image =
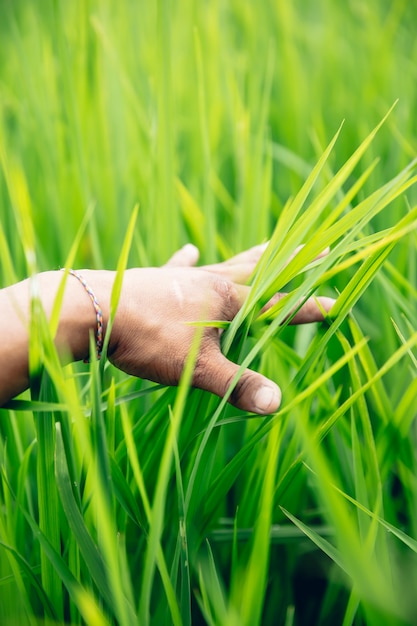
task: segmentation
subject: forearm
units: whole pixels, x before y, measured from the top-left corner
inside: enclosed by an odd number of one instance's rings
[[[64,277],[63,272],[49,271],[6,288],[0,291],[0,406],[28,387],[29,381],[28,355],[31,293],[31,281],[36,281],[36,291],[39,295],[43,308],[48,319],[51,315],[58,288]],[[90,299],[84,288],[75,277],[67,275],[65,289],[55,341],[58,351],[67,358],[78,360],[86,358],[89,353],[89,338],[90,330],[96,331],[97,324],[95,312]],[[111,289],[114,277],[114,272],[83,270],[82,274],[97,292],[103,312],[104,326],[107,322]]]

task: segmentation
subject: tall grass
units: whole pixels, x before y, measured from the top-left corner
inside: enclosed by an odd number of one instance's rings
[[[280,383],[284,400],[277,414],[261,419],[232,408],[227,402],[236,379],[223,400],[189,387],[196,344],[179,388],[165,388],[123,375],[105,361],[61,367],[51,340],[56,314],[48,325],[34,300],[30,352],[33,388],[0,411],[0,624],[177,625],[404,625],[416,623],[417,543],[416,417],[417,413],[416,144],[416,9],[406,1],[335,2],[211,1],[110,2],[106,0],[37,3],[23,0],[0,3],[0,287],[38,271],[62,266],[119,268],[119,280],[126,265],[159,265],[188,240],[200,247],[202,263],[220,260],[262,241],[270,242],[251,280],[252,289],[244,307],[223,335],[223,350],[244,368],[249,365]],[[339,296],[331,318],[319,325],[296,328],[287,324],[288,315],[301,300],[317,293]],[[258,315],[264,303],[278,290],[289,292],[268,314]],[[318,263],[313,260],[327,245],[332,251]],[[287,260],[301,242],[305,246],[287,265]],[[116,307],[119,281],[112,295]]]

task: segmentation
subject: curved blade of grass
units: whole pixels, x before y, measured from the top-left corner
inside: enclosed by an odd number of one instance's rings
[[[43,587],[34,573],[33,568],[16,549],[0,540],[0,546],[11,554],[20,568],[21,572],[18,576],[15,572],[14,576],[16,581],[17,581],[21,575],[27,578],[28,582],[33,588],[45,612],[46,616],[55,621],[58,619],[53,606],[49,599],[49,598]],[[35,623],[31,616],[31,612],[29,608],[30,605],[26,597],[25,605],[26,603],[26,613],[30,623]]]
[[[131,580],[119,558],[117,540],[117,527],[112,513],[114,505],[113,498],[113,486],[111,480],[110,460],[105,422],[100,403],[101,393],[101,383],[94,351],[94,339],[91,335],[90,355],[92,355],[90,372],[91,376],[91,386],[92,412],[91,416],[92,428],[92,463],[94,482],[94,491],[92,499],[92,504],[97,520],[97,546],[103,557],[107,584],[111,592],[112,609],[119,623],[126,626],[136,619],[134,608],[133,591],[131,587]]]
[[[91,537],[87,529],[79,509],[75,501],[72,490],[61,432],[60,424],[56,424],[56,444],[55,467],[57,485],[62,505],[69,525],[77,540],[78,546],[91,575],[94,581],[103,597],[108,599],[112,597],[111,589],[109,587],[106,574],[106,568],[98,548]]]
[[[18,592],[22,608],[30,623],[34,625],[34,620],[30,608],[29,590],[25,584],[24,577],[26,562],[14,547],[9,545],[12,539],[9,535],[2,515],[0,518],[0,545],[6,549],[6,555],[15,585]],[[33,583],[32,577],[36,580],[37,587],[35,587],[40,594],[40,600],[46,600],[45,608],[47,613],[56,616],[54,608],[47,598],[47,595],[32,572],[31,568],[28,574],[30,582]],[[2,478],[3,488],[7,489],[7,480],[5,477],[5,469],[3,466],[2,471]]]
[[[73,267],[76,254],[88,224],[90,221],[94,210],[94,206],[92,203],[88,208],[81,223],[66,259],[64,267],[68,269]],[[69,272],[63,272],[63,276],[56,294],[51,315],[49,321],[49,326],[51,334],[54,337],[58,328],[60,313],[64,296],[66,282]]]
[[[192,622],[191,601],[191,588],[190,565],[190,560],[188,548],[188,541],[187,520],[185,506],[184,490],[183,483],[179,451],[177,441],[174,439],[174,450],[175,470],[178,493],[179,537],[178,537],[180,552],[180,562],[181,586],[180,601],[182,622],[182,626],[191,626]],[[171,411],[170,413],[171,422],[173,418]]]
[[[262,480],[260,495],[260,500],[257,507],[258,517],[255,524],[249,558],[245,570],[240,572],[240,576],[234,579],[237,585],[232,591],[232,597],[236,605],[236,608],[240,615],[242,625],[253,626],[262,623],[262,609],[266,592],[270,546],[270,532],[274,502],[274,490],[279,448],[282,442],[281,440],[280,423],[276,422],[273,429],[268,433],[268,443],[266,449],[266,460]]]
[[[201,597],[197,594],[197,599],[207,623],[211,626],[226,626],[226,624],[232,626],[237,626],[238,622],[238,616],[232,613],[226,604],[225,594],[221,580],[220,580],[213,553],[209,541],[206,539],[207,555],[204,561],[199,564],[199,588],[201,592]]]
[[[387,114],[362,143],[340,169],[306,211],[302,217],[295,223],[296,218],[327,160],[332,149],[340,133],[340,128],[326,149],[295,199],[291,202],[282,213],[272,236],[268,247],[258,264],[252,286],[252,291],[256,300],[260,299],[260,293],[264,294],[263,298],[265,302],[280,288],[274,281],[268,288],[260,283],[268,265],[270,276],[280,276],[287,260],[295,248],[303,242],[303,237],[312,227],[324,209],[339,190],[369,146],[376,134],[394,107],[391,107]],[[248,313],[249,303],[242,308],[242,313],[238,315],[234,325],[239,326],[244,318]],[[338,211],[331,215],[332,221],[338,217]],[[327,245],[331,245],[330,239],[321,247],[322,251]],[[342,203],[342,211],[345,205]],[[346,228],[342,232],[346,232]],[[295,224],[294,228],[290,229]]]
[[[247,440],[239,451],[213,482],[209,496],[205,498],[204,507],[204,514],[203,519],[204,523],[208,523],[224,494],[229,490],[243,466],[245,460],[251,452],[254,446],[261,441],[272,428],[276,419],[282,419],[286,414],[291,412],[292,408],[313,395],[316,389],[322,385],[328,380],[342,367],[359,351],[361,346],[354,346],[350,354],[345,355],[330,367],[307,388],[294,399],[290,404],[278,411],[275,417],[266,418],[261,425],[250,438]],[[195,475],[196,471],[194,471],[190,480],[190,484]]]
[[[111,332],[121,292],[124,272],[127,266],[128,258],[134,233],[139,207],[138,205],[135,205],[129,223],[126,234],[118,261],[116,275],[112,290],[110,304],[110,313],[103,345],[103,354],[107,353],[108,346],[110,339]],[[101,373],[103,374],[106,360],[102,359],[100,363]]]
[[[43,551],[49,560],[68,591],[71,597],[79,608],[81,615],[85,618],[86,623],[90,623],[100,626],[109,626],[109,622],[105,619],[97,605],[94,598],[83,588],[68,568],[64,560],[59,553],[55,549],[47,537],[41,530],[31,515],[22,508],[22,512],[34,535],[38,539]],[[9,482],[6,479],[7,485],[12,495],[14,495]]]
[[[203,329],[199,327],[196,331],[180,382],[173,409],[172,418],[165,443],[160,463],[153,505],[151,511],[150,527],[144,567],[143,582],[139,605],[139,614],[144,625],[149,623],[150,613],[150,602],[153,576],[157,559],[158,548],[161,538],[163,527],[165,502],[172,461],[175,442],[185,407],[185,403],[191,384],[194,367],[202,336]]]
[[[145,480],[140,466],[136,448],[133,437],[126,406],[122,404],[121,418],[127,454],[131,465],[134,478],[140,494],[146,517],[150,524],[152,520],[152,514],[150,502],[147,494]],[[173,589],[169,575],[161,545],[160,543],[157,549],[157,563],[170,609],[171,613],[171,618],[174,624],[181,625],[181,616],[179,611],[174,589]]]

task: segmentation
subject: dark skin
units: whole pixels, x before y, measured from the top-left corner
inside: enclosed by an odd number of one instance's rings
[[[166,265],[160,268],[133,268],[125,271],[120,299],[109,343],[108,358],[115,366],[129,374],[168,385],[178,385],[196,330],[191,323],[200,320],[233,320],[248,294],[249,288],[246,284],[267,244],[254,247],[222,263],[199,267],[194,266],[198,259],[198,250],[189,244],[177,252]],[[0,290],[0,406],[28,387],[28,335],[27,328],[30,297],[30,284],[27,280]],[[90,329],[96,329],[96,318],[92,304],[83,287],[74,277],[68,275],[58,329],[55,339],[58,349],[75,361],[88,357]],[[223,397],[240,367],[222,355],[220,347],[220,329],[208,326],[203,332],[193,376],[193,385]],[[281,401],[281,393],[277,384],[257,372],[247,369],[240,377],[229,400],[234,405],[244,410],[267,415],[277,410]],[[102,308],[105,329],[109,315],[110,296],[116,272],[101,270],[79,270],[95,293]],[[334,302],[331,298],[309,299],[297,312],[291,323],[300,324],[321,321]],[[59,284],[63,277],[62,272],[51,271],[38,274],[37,279],[40,295],[46,314],[50,315]],[[280,297],[278,293],[269,306]]]

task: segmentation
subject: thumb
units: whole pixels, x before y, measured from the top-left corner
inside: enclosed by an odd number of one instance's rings
[[[281,391],[276,383],[256,372],[246,369],[240,377],[228,399],[231,404],[243,410],[263,415],[273,413],[278,409],[281,402]],[[219,351],[213,354],[211,359],[205,360],[204,367],[195,374],[194,385],[222,397],[226,394],[239,369],[238,365],[230,361]]]

